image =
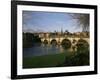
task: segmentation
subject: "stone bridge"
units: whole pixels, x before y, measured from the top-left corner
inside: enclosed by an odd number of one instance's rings
[[[65,39],[69,40],[73,45],[73,41],[75,41],[77,44],[78,40],[82,39],[83,40],[84,40],[89,44],[90,44],[89,41],[90,43],[89,38],[81,38],[75,37],[77,38],[73,37],[65,37],[67,38],[63,37],[59,37],[61,38],[57,37],[52,38],[54,37],[49,37],[47,38],[41,38],[42,44],[45,40],[46,42],[47,40],[48,44],[52,44],[51,43],[54,39],[57,43],[58,44],[59,44]]]

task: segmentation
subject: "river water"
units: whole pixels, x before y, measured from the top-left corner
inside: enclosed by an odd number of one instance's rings
[[[39,56],[43,55],[47,55],[50,54],[48,55],[53,54],[57,54],[61,53],[66,52],[62,47],[63,46],[51,46],[53,45],[46,46],[40,45],[42,46],[34,46],[30,48],[23,48],[23,56],[26,57]]]

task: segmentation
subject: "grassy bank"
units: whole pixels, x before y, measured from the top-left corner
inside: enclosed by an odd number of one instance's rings
[[[61,53],[59,54],[55,54],[40,56],[36,56],[23,58],[23,68],[33,68],[46,67],[53,67],[58,65],[64,63],[64,62],[66,58],[66,56],[70,56],[68,57],[72,56],[73,53],[70,53],[70,55],[66,53]]]
[[[55,67],[70,66],[76,66],[89,65],[89,52],[88,51],[84,51],[84,54],[83,52],[81,53],[76,52],[72,53],[71,52],[69,53],[64,53],[56,54],[48,55],[40,56],[26,57],[23,58],[23,68],[35,68],[50,67]]]

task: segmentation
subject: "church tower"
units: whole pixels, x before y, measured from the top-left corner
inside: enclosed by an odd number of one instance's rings
[[[61,34],[63,34],[63,29],[61,27]]]

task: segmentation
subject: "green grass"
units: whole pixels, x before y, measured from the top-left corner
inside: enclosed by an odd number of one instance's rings
[[[56,54],[48,55],[40,56],[26,57],[23,58],[23,68],[37,68],[52,67],[56,67],[71,66],[80,66],[89,65],[89,51],[87,50],[82,51],[82,49],[80,53],[80,51],[76,52],[69,52]]]
[[[23,61],[23,68],[36,68],[49,67],[54,67],[63,63],[64,63],[64,62],[66,58],[66,56],[71,56],[73,53],[68,54],[70,53],[61,53],[59,54],[54,54],[50,55],[38,56],[28,57],[30,58],[26,57],[26,59],[24,56]]]

